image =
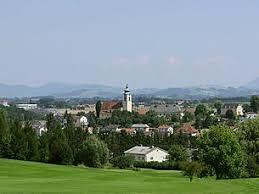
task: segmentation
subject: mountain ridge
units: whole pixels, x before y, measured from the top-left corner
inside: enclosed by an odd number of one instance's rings
[[[38,86],[16,85],[9,85],[0,83],[0,98],[3,97],[12,98],[16,97],[20,98],[25,97],[50,96],[61,98],[88,98],[97,97],[114,98],[122,96],[123,87],[110,86],[106,85],[96,84],[74,84],[60,83],[56,82],[54,83],[48,83],[44,85]],[[259,77],[255,81],[250,82],[243,86],[237,87],[225,87],[214,85],[207,86],[177,87],[171,87],[162,89],[156,88],[143,88],[131,89],[133,95],[142,95],[158,97],[190,98],[198,99],[202,98],[217,97],[231,97],[248,96],[252,95],[259,94]]]

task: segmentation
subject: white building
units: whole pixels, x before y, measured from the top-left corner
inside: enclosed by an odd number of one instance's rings
[[[159,133],[165,134],[169,134],[169,135],[174,133],[174,130],[172,126],[164,125],[162,125],[157,128]]]
[[[32,127],[36,132],[37,135],[40,136],[45,132],[47,132],[46,123],[46,121],[41,120],[39,121],[35,121],[32,123]]]
[[[155,161],[156,162],[163,162],[167,160],[168,160],[169,155],[168,152],[162,149],[157,147],[152,147],[136,146],[124,152],[125,155],[128,156],[132,156],[135,160],[149,162]]]
[[[136,131],[147,132],[149,132],[150,127],[148,126],[150,125],[144,124],[134,124],[130,127]]]
[[[123,106],[123,110],[125,111],[132,112],[132,96],[129,90],[128,86],[127,84],[124,90],[123,97],[123,104],[122,102]]]
[[[243,116],[244,114],[242,105],[238,105],[236,109],[236,115],[239,116]]]
[[[17,104],[16,106],[19,108],[26,110],[30,110],[37,109],[38,108],[37,104]]]
[[[258,117],[258,114],[257,113],[249,112],[245,114],[245,118],[248,119],[254,119]]]
[[[1,101],[0,99],[0,105],[4,106],[5,107],[9,107],[10,105],[9,106],[8,101]]]
[[[87,117],[83,116],[82,116],[79,121],[81,126],[84,127],[88,126],[89,122],[88,124],[88,120]]]

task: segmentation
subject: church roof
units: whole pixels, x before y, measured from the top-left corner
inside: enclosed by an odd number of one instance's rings
[[[103,102],[101,108],[101,110],[113,110],[118,109],[122,107],[122,103],[119,101],[105,101],[107,102]]]

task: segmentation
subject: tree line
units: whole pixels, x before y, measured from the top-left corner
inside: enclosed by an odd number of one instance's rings
[[[44,133],[39,137],[36,134],[29,121],[22,121],[16,118],[10,120],[4,111],[0,111],[0,157],[23,160],[36,161],[58,164],[73,165],[83,164],[92,167],[101,167],[110,163],[121,168],[128,167],[145,167],[161,169],[181,169],[185,171],[187,175],[191,177],[196,174],[198,176],[215,176],[219,179],[247,177],[254,177],[258,176],[259,166],[259,120],[251,120],[240,124],[237,128],[233,128],[226,125],[213,125],[199,137],[194,137],[181,133],[175,133],[171,135],[164,135],[157,133],[147,136],[140,132],[133,135],[128,134],[124,132],[119,133],[103,131],[95,134],[89,134],[80,128],[75,127],[71,114],[65,114],[63,119],[67,122],[61,121],[52,114],[47,115],[47,127],[48,131]],[[124,156],[124,151],[136,145],[140,145],[149,146],[156,146],[164,149],[168,151],[170,155],[167,162],[161,164],[155,163],[137,163]],[[202,107],[199,113],[203,112]]]

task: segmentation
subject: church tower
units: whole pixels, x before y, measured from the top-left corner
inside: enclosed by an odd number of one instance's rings
[[[127,84],[126,86],[123,93],[123,110],[125,111],[132,112],[132,94],[131,96],[130,91]]]

